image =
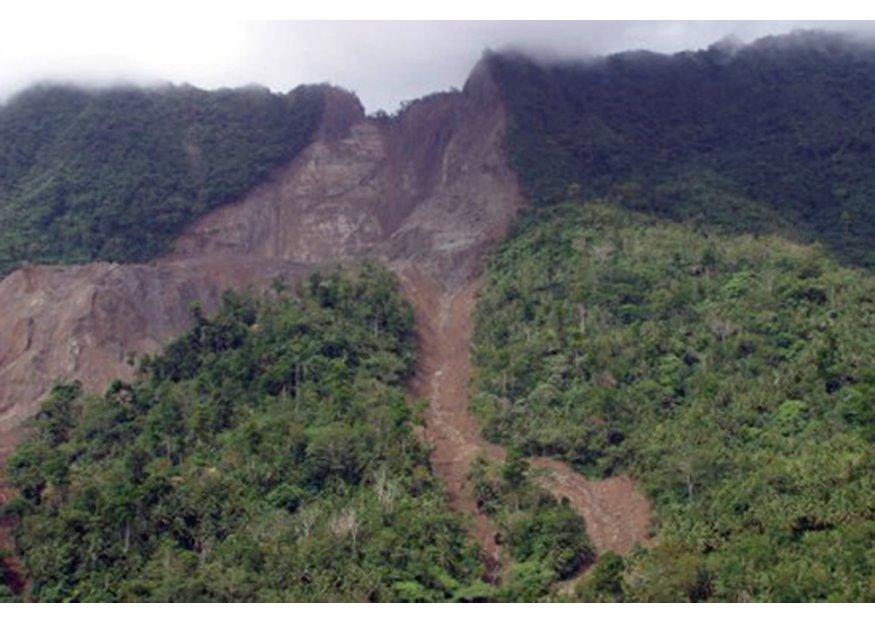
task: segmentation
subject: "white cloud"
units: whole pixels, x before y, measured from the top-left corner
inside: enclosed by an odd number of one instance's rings
[[[156,81],[188,82],[206,88],[261,83],[275,90],[287,90],[300,83],[328,81],[355,90],[369,110],[396,108],[400,101],[461,84],[485,48],[499,49],[510,46],[563,56],[604,54],[629,49],[648,49],[663,52],[702,48],[729,34],[748,41],[763,35],[813,27],[872,32],[871,23],[759,22],[305,22],[143,21],[133,20],[126,22],[90,22],[71,26],[62,21],[24,23],[12,21],[0,21],[0,98],[37,81],[49,79],[104,84],[119,81],[149,82]]]

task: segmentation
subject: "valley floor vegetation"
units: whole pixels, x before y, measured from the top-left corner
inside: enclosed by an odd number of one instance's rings
[[[38,413],[31,438],[9,459],[8,474],[21,496],[5,509],[19,518],[15,537],[37,600],[206,601],[538,601],[872,601],[875,597],[875,460],[875,376],[873,372],[875,283],[867,272],[841,267],[821,249],[772,236],[733,236],[594,203],[571,203],[530,211],[491,260],[477,307],[472,405],[487,438],[511,447],[504,464],[477,459],[469,474],[479,508],[497,523],[505,558],[500,586],[486,584],[484,564],[429,466],[427,448],[412,431],[419,417],[403,393],[414,364],[412,313],[388,271],[368,264],[353,275],[339,269],[317,273],[288,295],[281,283],[267,296],[227,294],[215,319],[194,308],[194,327],[157,357],[143,360],[140,380],[114,383],[104,396],[84,395],[75,384],[59,385]],[[596,558],[581,517],[539,488],[527,455],[559,457],[591,477],[627,473],[638,479],[656,504],[655,539],[624,558],[608,552]],[[556,594],[556,583],[590,567],[571,593]]]

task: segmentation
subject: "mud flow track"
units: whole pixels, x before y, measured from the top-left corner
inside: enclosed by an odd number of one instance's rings
[[[426,399],[430,404],[426,412],[426,438],[433,448],[432,465],[445,483],[452,507],[470,518],[471,532],[483,550],[491,575],[495,576],[502,563],[501,548],[496,544],[496,526],[477,509],[468,475],[472,462],[480,453],[492,460],[505,460],[506,448],[487,442],[481,437],[478,424],[469,410],[471,367],[470,353],[474,326],[473,319],[479,280],[448,291],[433,280],[414,270],[401,271],[402,288],[414,307],[419,351],[419,365],[411,387],[413,397]],[[567,498],[570,504],[585,520],[588,533],[598,553],[610,551],[626,555],[636,543],[648,538],[651,520],[650,505],[629,477],[621,476],[595,481],[589,480],[564,463],[543,457],[531,458],[532,467],[544,474],[538,482],[558,498]]]

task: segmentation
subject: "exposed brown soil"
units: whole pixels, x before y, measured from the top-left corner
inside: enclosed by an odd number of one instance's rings
[[[501,561],[493,524],[476,510],[466,480],[471,460],[481,451],[496,459],[504,459],[504,449],[484,442],[468,409],[472,312],[484,256],[505,233],[523,202],[505,155],[505,113],[495,85],[482,66],[476,67],[463,92],[430,96],[408,107],[400,117],[386,120],[366,119],[355,96],[339,90],[329,91],[325,115],[315,140],[297,158],[241,200],[206,215],[185,232],[168,255],[145,265],[94,264],[70,267],[30,267],[11,273],[0,284],[0,446],[13,446],[23,425],[53,384],[61,380],[80,380],[88,391],[102,391],[111,379],[132,377],[131,356],[155,352],[190,325],[189,303],[199,301],[209,313],[227,288],[264,288],[277,276],[291,281],[322,265],[371,258],[389,265],[400,277],[404,291],[415,305],[422,359],[411,392],[430,401],[425,432],[434,447],[433,467],[445,479],[452,506],[471,517],[473,532],[494,567]],[[627,478],[591,483],[560,463],[538,458],[534,463],[552,473],[543,484],[570,501],[584,516],[597,549],[624,552],[647,535],[648,505]],[[0,527],[0,544],[8,540],[8,528]]]
[[[485,442],[480,435],[478,425],[468,409],[470,369],[470,340],[473,333],[472,306],[477,285],[475,281],[451,292],[444,291],[434,280],[412,268],[400,273],[403,291],[414,307],[419,355],[418,366],[410,389],[414,397],[428,400],[429,406],[426,412],[425,437],[433,449],[431,458],[434,469],[444,481],[451,506],[456,510],[470,517],[472,534],[482,548],[491,577],[495,578],[501,565],[500,548],[496,541],[497,530],[492,522],[477,509],[468,478],[471,465],[478,454],[483,453],[492,459],[504,459],[504,448]]]
[[[400,273],[403,289],[414,306],[418,335],[420,363],[412,388],[415,397],[428,399],[430,405],[426,413],[426,437],[434,448],[432,462],[437,472],[444,479],[452,506],[457,510],[472,517],[472,533],[481,545],[491,567],[498,567],[502,560],[494,524],[477,510],[468,476],[473,461],[479,453],[499,462],[507,457],[505,448],[488,442],[480,436],[479,427],[469,408],[471,370],[470,351],[473,333],[473,314],[479,282],[474,280],[457,289],[445,290],[436,282],[412,268]],[[609,550],[621,554],[627,554],[634,545],[648,539],[651,522],[650,504],[630,478],[623,476],[593,481],[576,472],[565,463],[542,457],[529,459],[535,471],[541,474],[539,482],[559,499],[566,498],[586,522],[588,534],[598,554]]]

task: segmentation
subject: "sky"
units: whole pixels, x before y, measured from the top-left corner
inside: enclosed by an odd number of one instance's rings
[[[159,82],[188,83],[204,88],[260,84],[276,91],[286,91],[301,83],[328,82],[355,91],[369,112],[379,110],[394,111],[402,101],[462,85],[483,51],[513,48],[554,57],[583,57],[635,49],[669,52],[703,48],[729,35],[747,42],[766,35],[815,28],[875,34],[874,22],[443,22],[232,22],[228,21],[128,22],[91,22],[71,27],[62,20],[26,22],[0,19],[0,100],[37,81],[60,81],[104,85],[122,82],[144,84]]]

